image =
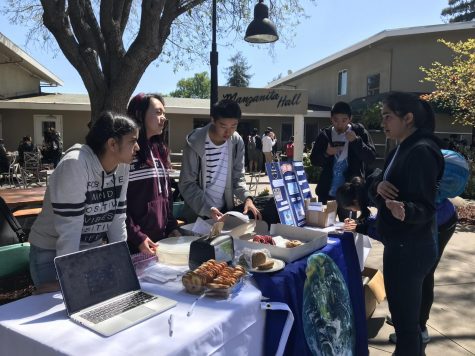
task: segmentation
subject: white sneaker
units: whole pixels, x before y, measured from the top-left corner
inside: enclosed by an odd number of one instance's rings
[[[426,344],[430,341],[430,337],[428,333],[428,329],[426,329],[421,332],[422,342],[422,343]],[[391,333],[389,336],[389,341],[392,343],[396,344],[397,342],[397,338],[396,333]]]

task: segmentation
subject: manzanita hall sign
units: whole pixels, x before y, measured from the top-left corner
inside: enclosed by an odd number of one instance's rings
[[[305,90],[266,89],[235,87],[218,87],[218,96],[219,100],[226,99],[230,99],[236,101],[240,106],[243,113],[252,114],[276,114],[285,115],[306,114],[308,105],[308,96]]]

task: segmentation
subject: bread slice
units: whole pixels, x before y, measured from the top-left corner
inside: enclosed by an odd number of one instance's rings
[[[271,269],[274,265],[274,260],[270,259],[268,259],[263,263],[257,266],[257,269],[260,270],[267,270]]]

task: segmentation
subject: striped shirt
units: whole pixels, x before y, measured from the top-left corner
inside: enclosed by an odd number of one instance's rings
[[[219,146],[214,144],[209,137],[209,135],[207,135],[205,143],[206,161],[207,168],[206,171],[206,201],[211,206],[220,209],[225,205],[224,194],[226,183],[228,167],[228,145],[227,141]]]

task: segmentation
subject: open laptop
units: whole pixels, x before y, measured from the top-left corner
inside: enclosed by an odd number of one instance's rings
[[[178,302],[161,296],[153,295],[141,291],[138,279],[132,263],[127,244],[125,241],[105,245],[74,253],[56,257],[54,261],[62,292],[64,302],[69,317],[74,321],[104,336],[110,336],[129,327],[175,306]]]

